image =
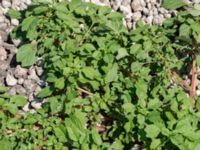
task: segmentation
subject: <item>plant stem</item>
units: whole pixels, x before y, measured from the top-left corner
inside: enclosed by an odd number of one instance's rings
[[[192,101],[193,107],[195,105],[195,101],[194,98],[196,94],[196,81],[197,77],[196,68],[196,58],[194,58],[192,64],[192,77],[191,81],[190,94],[191,99],[192,97]]]

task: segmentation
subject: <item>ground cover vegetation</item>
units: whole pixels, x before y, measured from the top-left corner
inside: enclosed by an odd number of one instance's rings
[[[0,87],[0,144],[2,149],[55,149],[59,150],[64,149],[120,149],[131,149],[135,144],[139,144],[142,149],[196,150],[200,149],[200,130],[199,126],[200,116],[200,102],[194,93],[194,85],[184,84],[184,75],[188,75],[187,68],[193,64],[193,69],[200,65],[199,53],[200,35],[200,6],[198,5],[186,11],[179,11],[177,17],[166,20],[162,26],[155,25],[151,26],[138,22],[135,30],[127,31],[122,22],[123,16],[107,7],[102,7],[87,3],[83,3],[77,0],[71,2],[33,3],[27,10],[20,12],[10,10],[8,14],[11,18],[19,18],[22,24],[11,32],[11,38],[20,38],[22,41],[15,59],[24,67],[29,67],[35,63],[38,57],[42,57],[44,61],[45,80],[49,85],[38,94],[38,98],[47,99],[47,103],[34,114],[29,113],[23,114],[19,113],[22,106],[26,105],[26,99],[22,96],[10,96],[5,87]]]

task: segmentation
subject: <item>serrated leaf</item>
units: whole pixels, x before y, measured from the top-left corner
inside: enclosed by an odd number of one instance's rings
[[[23,67],[25,67],[33,65],[36,61],[36,46],[31,44],[26,44],[22,46],[21,46],[18,51],[17,54],[17,62],[21,62]]]
[[[176,9],[184,6],[187,4],[183,1],[185,0],[174,0],[176,1],[172,0],[163,0],[162,7],[166,8],[167,9]]]

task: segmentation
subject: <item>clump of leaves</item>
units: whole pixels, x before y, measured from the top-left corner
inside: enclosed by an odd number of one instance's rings
[[[147,26],[138,21],[136,30],[128,32],[122,23],[122,15],[117,13],[106,7],[100,7],[95,5],[74,0],[70,3],[65,2],[41,4],[37,3],[29,7],[26,11],[21,13],[21,22],[20,26],[13,31],[12,37],[22,39],[23,43],[19,49],[17,55],[17,60],[24,66],[28,66],[33,65],[37,57],[43,57],[44,61],[44,67],[46,74],[46,80],[49,86],[41,91],[38,96],[40,98],[48,98],[48,103],[35,114],[26,114],[15,129],[8,126],[7,129],[13,129],[12,136],[3,133],[0,138],[2,142],[6,143],[11,142],[16,149],[37,147],[43,149],[131,149],[135,144],[139,143],[143,149],[192,149],[197,150],[200,146],[200,132],[198,124],[200,119],[199,108],[199,102],[194,109],[190,97],[185,93],[189,91],[188,86],[183,86],[182,81],[182,76],[178,73],[185,73],[185,67],[192,62],[194,54],[193,46],[198,46],[199,18],[192,15],[188,12],[180,13],[177,17],[167,20],[163,26]],[[192,37],[192,41],[195,41],[191,47],[188,37]],[[26,129],[22,133],[20,129]],[[2,131],[7,131],[3,127]],[[13,119],[9,117],[8,121]]]

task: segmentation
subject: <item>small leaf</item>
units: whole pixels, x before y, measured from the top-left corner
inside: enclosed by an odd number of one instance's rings
[[[50,96],[53,92],[51,88],[49,87],[45,87],[47,88],[42,89],[37,96],[38,98],[42,98]]]
[[[85,67],[82,72],[83,72],[83,73],[86,77],[90,79],[94,79],[95,77],[99,76],[99,72],[91,67]]]
[[[179,36],[185,38],[185,39],[189,39],[190,38],[190,34],[191,30],[189,25],[185,24],[182,24],[179,29]]]
[[[94,141],[97,145],[101,145],[102,143],[102,142],[101,138],[99,134],[95,128],[93,128],[92,131],[92,137]]]
[[[36,46],[31,44],[26,44],[22,46],[21,46],[18,51],[17,54],[17,62],[21,62],[23,67],[25,67],[33,65],[36,61]]]
[[[118,55],[116,57],[117,61],[118,60],[125,57],[126,56],[130,55],[128,54],[126,49],[125,48],[121,48],[119,49],[118,50]]]
[[[21,13],[20,12],[13,9],[9,9],[8,14],[8,16],[12,19],[20,19],[21,17]]]
[[[22,31],[26,31],[32,27],[32,26],[37,24],[37,19],[35,17],[31,16],[29,17],[28,17],[25,19],[23,21],[21,25],[22,25]]]
[[[65,86],[65,79],[66,78],[63,77],[59,78],[55,80],[55,84],[54,84],[56,88],[60,89],[60,90],[64,88]]]
[[[115,81],[119,80],[118,79],[118,76],[117,72],[118,70],[118,66],[115,64],[109,71],[107,74],[105,78],[105,82],[108,83]]]
[[[176,1],[172,0],[164,0],[162,4],[163,7],[167,9],[176,9],[184,6],[187,4],[183,1],[185,0],[174,0]]]
[[[151,149],[155,149],[158,148],[159,144],[161,143],[160,139],[153,139],[150,146]]]
[[[157,126],[153,125],[147,125],[147,128],[146,126],[145,130],[147,137],[152,138],[152,139],[157,137],[160,132],[160,130]]]
[[[67,140],[65,135],[62,130],[58,127],[56,127],[55,129],[54,127],[55,134],[58,139],[62,142],[66,142]]]
[[[23,106],[27,103],[27,99],[23,96],[17,95],[13,96],[12,96],[10,100],[10,102],[14,103],[16,106]]]

